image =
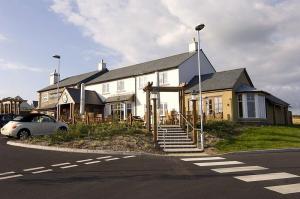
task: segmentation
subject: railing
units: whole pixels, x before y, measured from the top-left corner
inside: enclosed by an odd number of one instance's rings
[[[185,118],[183,114],[179,112],[178,114],[179,118],[179,121],[181,125],[181,120],[182,118],[185,122],[186,126],[187,139],[188,138],[190,133],[189,130],[190,128],[191,130],[191,132],[196,131],[197,135],[196,134],[197,139],[197,143],[196,144],[198,149],[199,147],[199,134],[200,136],[200,149],[203,150],[204,150],[204,133],[201,133],[201,129],[196,128]]]
[[[161,127],[159,123],[158,122],[157,129],[157,141],[158,139],[159,135],[158,137],[159,133],[158,134],[159,130],[158,132],[159,128],[163,133],[163,146],[164,150],[166,146],[165,139],[165,133],[169,132],[168,131],[168,130]]]

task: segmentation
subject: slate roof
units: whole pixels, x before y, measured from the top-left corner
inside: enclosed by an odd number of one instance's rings
[[[175,68],[182,64],[185,61],[197,53],[195,52],[187,52],[185,53],[184,53],[167,57],[142,63],[138,64],[111,70],[96,78],[88,82],[87,85],[92,84],[114,80],[129,77],[145,74],[157,71],[160,71],[172,68]]]
[[[103,102],[95,91],[85,90],[85,104],[96,105],[103,105]],[[74,101],[76,103],[80,103],[80,96],[81,92],[80,89],[72,88],[66,88],[68,92]]]
[[[59,86],[62,87],[73,86],[78,84],[85,83],[102,74],[106,72],[107,72],[107,70],[103,71],[97,71],[99,70],[95,71],[94,71],[73,76],[66,78],[60,81]],[[56,84],[45,87],[37,92],[40,92],[55,89],[56,89]]]
[[[276,104],[280,105],[289,106],[289,103],[286,102],[280,99],[273,95],[270,94],[266,96],[266,99]]]
[[[245,68],[239,68],[239,69],[217,72],[209,74],[201,75],[202,89],[202,91],[223,90],[226,89],[233,89],[236,83],[243,72],[246,72]],[[188,89],[185,91],[188,93],[194,91],[198,91],[199,89],[198,80],[198,76],[194,76],[188,84]]]

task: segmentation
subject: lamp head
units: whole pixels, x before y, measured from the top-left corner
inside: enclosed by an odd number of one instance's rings
[[[51,57],[54,57],[52,58],[60,59],[60,55],[55,55]]]
[[[196,31],[198,31],[202,30],[205,26],[204,24],[199,24],[201,25],[197,25],[195,28]]]

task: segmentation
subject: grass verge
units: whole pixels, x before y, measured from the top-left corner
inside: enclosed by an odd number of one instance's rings
[[[219,141],[214,144],[214,148],[216,148],[218,152],[222,153],[226,152],[245,151],[272,149],[295,148],[300,148],[300,126],[270,126],[248,127],[231,124],[228,124],[227,127],[230,126],[228,133],[223,129],[225,131],[220,131],[212,130],[207,132],[215,135],[220,138]],[[214,131],[219,132],[214,134]]]

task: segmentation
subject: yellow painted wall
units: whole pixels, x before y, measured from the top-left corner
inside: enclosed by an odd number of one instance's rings
[[[205,98],[208,97],[222,97],[223,113],[223,119],[226,120],[231,120],[235,121],[236,119],[234,114],[233,113],[233,112],[235,108],[233,107],[232,106],[233,94],[232,90],[226,90],[222,91],[218,91],[210,92],[206,92],[202,94],[203,102],[203,110],[206,114],[206,104],[205,106],[206,101]],[[189,109],[188,105],[188,101],[189,102],[191,98],[191,94],[187,94],[185,100],[185,106],[187,111],[190,110],[191,110],[191,105]],[[198,100],[196,104],[197,111],[198,113],[199,108],[198,104],[199,106]]]

